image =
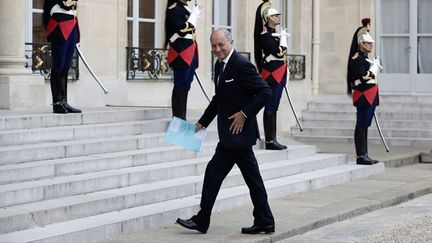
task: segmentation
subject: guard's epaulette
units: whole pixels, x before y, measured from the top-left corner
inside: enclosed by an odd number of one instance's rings
[[[172,5],[167,8],[170,9],[170,10],[176,7],[177,3],[173,3]]]
[[[359,57],[359,53],[357,52],[350,58],[353,60],[357,59]]]

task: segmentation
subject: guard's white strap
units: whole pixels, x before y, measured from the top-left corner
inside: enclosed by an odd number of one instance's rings
[[[194,40],[193,39],[193,35],[191,34],[187,34],[183,37],[181,36],[177,33],[176,33],[170,38],[170,42],[173,43],[179,38],[188,39]]]
[[[365,83],[368,84],[376,84],[376,80],[374,79],[370,79],[372,80],[369,80]],[[356,81],[355,79],[354,85],[357,86],[363,83],[361,81],[357,79]]]
[[[265,60],[266,62],[275,61],[282,61],[286,60],[284,58],[280,58],[275,56],[271,54],[272,55],[267,56]]]
[[[77,11],[75,10],[66,10],[62,8],[61,8],[59,4],[57,4],[51,9],[50,13],[51,17],[54,13],[59,13],[71,15],[76,16]]]

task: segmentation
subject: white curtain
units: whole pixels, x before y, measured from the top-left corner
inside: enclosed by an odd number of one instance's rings
[[[432,9],[432,0],[418,0],[418,32],[420,36],[418,39],[418,73],[432,73],[432,37],[421,37],[422,34],[432,34],[432,14],[430,13]]]
[[[409,34],[409,0],[381,0],[381,12],[382,20],[381,31],[382,35],[381,42],[381,55],[384,68],[382,72],[389,73],[409,73],[409,36],[405,36]]]

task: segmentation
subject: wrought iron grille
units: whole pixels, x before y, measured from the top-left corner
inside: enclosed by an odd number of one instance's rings
[[[148,48],[126,47],[127,53],[127,80],[173,80],[173,75],[172,71],[168,65],[168,49]]]
[[[301,80],[305,79],[306,63],[306,59],[305,55],[294,55],[291,54],[287,55],[287,58],[289,66],[290,76],[290,80]]]
[[[286,56],[289,64],[290,78],[290,80],[301,80],[305,79],[305,69],[306,65],[305,60],[305,55],[292,55],[290,54]],[[214,56],[212,59],[212,64],[211,68],[212,74],[212,80],[214,77],[214,66],[217,59]],[[238,52],[250,60],[251,56],[252,55],[248,52]]]
[[[51,75],[52,62],[51,49],[51,45],[48,43],[25,43],[25,56],[27,60],[25,67],[32,70],[33,74],[39,74],[44,76],[45,80],[49,80]],[[79,78],[79,65],[77,52],[75,52],[72,59],[71,66],[69,71],[68,80],[73,81],[77,81]]]

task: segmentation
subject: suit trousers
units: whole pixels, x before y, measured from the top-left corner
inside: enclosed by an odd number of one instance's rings
[[[274,219],[268,203],[266,190],[261,176],[259,170],[258,164],[253,151],[252,148],[229,149],[222,146],[219,141],[214,155],[208,164],[206,168],[203,185],[201,201],[200,205],[201,209],[198,213],[196,219],[198,224],[205,229],[209,228],[211,212],[222,183],[235,164],[238,166],[249,189],[252,202],[254,207],[253,211],[254,221],[254,225],[263,226],[274,225]]]

